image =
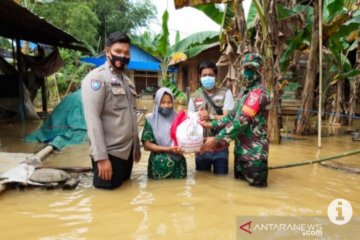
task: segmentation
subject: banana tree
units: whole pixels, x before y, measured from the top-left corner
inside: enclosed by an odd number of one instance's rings
[[[193,6],[202,5],[210,3],[226,3],[234,1],[232,0],[174,0],[175,6],[177,9],[180,8],[187,6]]]
[[[276,72],[277,65],[275,65],[274,54],[273,47],[274,49],[278,42],[278,30],[276,5],[273,0],[265,1],[253,0],[253,5],[252,10],[256,9],[257,15],[260,21],[260,31],[257,32],[261,43],[259,46],[258,50],[265,58],[264,70],[263,74],[266,85],[270,88],[271,94],[272,107],[270,113],[268,121],[269,130],[268,135],[271,143],[280,144],[280,130],[278,122],[278,104],[279,98],[277,80],[278,76]],[[226,35],[220,35],[224,37],[220,41],[226,41],[226,44],[237,43],[237,52],[243,52],[247,48],[251,47],[246,26],[244,14],[242,6],[242,0],[236,0],[232,1],[220,1],[224,3],[228,3],[225,9],[228,10],[229,6],[235,6],[235,8],[230,8],[235,14],[235,19],[237,24],[224,24],[230,21],[223,21],[222,28],[226,30]],[[193,6],[202,3],[216,3],[221,2],[216,0],[210,1],[198,1],[194,0],[186,4]],[[223,20],[227,20],[230,12],[225,11]],[[254,18],[251,18],[252,24]]]
[[[343,88],[344,79],[356,75],[358,72],[353,70],[347,58],[347,52],[353,49],[348,42],[348,36],[355,31],[359,31],[359,5],[356,5],[354,0],[324,0],[322,21],[323,29],[323,47],[326,59],[331,59],[326,61],[327,66],[327,70],[324,75],[334,79],[324,79],[324,83],[329,83],[336,84],[337,92],[334,96],[335,100],[333,106],[334,116],[330,120],[331,123],[338,123],[341,110],[344,105]],[[304,135],[310,133],[310,125],[311,111],[314,104],[314,92],[315,84],[318,68],[317,57],[318,59],[318,31],[315,27],[319,16],[317,16],[318,10],[310,6],[299,5],[292,9],[288,9],[289,17],[297,15],[301,12],[305,13],[306,26],[298,31],[296,37],[292,39],[288,42],[288,47],[282,55],[280,62],[283,70],[287,67],[289,60],[296,49],[305,45],[310,46],[310,53],[302,98],[302,111],[298,120],[296,133]],[[326,86],[321,93],[324,97],[330,86]],[[357,84],[349,84],[356,88]],[[358,90],[351,90],[352,94]],[[351,46],[356,46],[355,41]],[[349,98],[354,100],[354,97]]]
[[[246,23],[244,10],[242,4],[242,0],[237,1],[233,1],[226,4],[224,9],[216,7],[215,4],[209,4],[196,6],[196,8],[206,14],[208,17],[221,26],[220,35],[220,50],[222,51],[221,56],[217,63],[218,66],[228,66],[228,73],[222,83],[222,84],[226,83],[231,90],[234,96],[238,95],[241,83],[240,72],[241,54],[236,53],[242,52],[246,49],[251,51],[251,45]]]
[[[360,70],[353,68],[348,58],[349,52],[357,48],[360,41],[356,40],[349,46],[348,44],[342,45],[331,44],[329,47],[331,54],[332,65],[331,69],[334,73],[332,84],[336,84],[337,91],[334,97],[334,103],[332,111],[334,113],[329,120],[329,124],[336,124],[340,123],[340,115],[342,111],[349,114],[349,125],[351,125],[351,118],[354,113],[356,105],[356,97],[358,90],[359,82],[356,76],[360,74]],[[344,84],[345,80],[349,81],[350,91],[349,102],[345,105]],[[330,42],[333,43],[333,41]]]
[[[180,40],[179,34],[177,34],[177,40],[174,45],[170,45],[168,23],[169,15],[167,10],[165,10],[162,17],[162,33],[155,35],[151,35],[150,33],[146,33],[141,36],[131,36],[132,43],[139,46],[152,55],[160,60],[160,64],[162,73],[162,82],[159,83],[159,85],[164,85],[171,86],[168,80],[168,69],[170,64],[175,64],[182,61],[186,60],[188,58],[193,57],[212,46],[213,43],[218,42],[219,37],[219,33],[214,31],[209,31],[201,32],[190,35],[184,39]],[[186,95],[181,94],[182,98]]]
[[[356,106],[356,101],[358,97],[357,97],[360,84],[360,74],[359,74],[356,76],[351,78],[350,82],[351,90],[349,104],[349,125],[353,124],[352,123],[352,116],[354,115]],[[358,41],[358,45],[356,55],[356,59],[355,70],[360,71],[360,41]]]

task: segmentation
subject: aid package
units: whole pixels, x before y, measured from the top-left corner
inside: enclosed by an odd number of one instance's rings
[[[199,119],[198,113],[190,113],[186,114],[184,111],[180,111],[175,118],[172,124],[171,129],[171,137],[173,141],[175,146],[179,146],[185,153],[199,152],[201,147],[203,143],[203,127],[198,123]]]

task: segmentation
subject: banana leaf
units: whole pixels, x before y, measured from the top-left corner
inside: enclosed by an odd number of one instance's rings
[[[345,12],[344,7],[344,0],[324,0],[323,9],[323,20],[324,22],[329,23],[337,16],[342,14]]]
[[[181,100],[185,102],[186,102],[187,98],[185,93],[178,89],[178,87],[174,84],[169,81],[164,79],[163,81],[162,79],[162,84],[166,87],[167,87],[172,90],[173,93],[176,100]]]
[[[172,52],[178,52],[195,47],[200,45],[213,43],[218,42],[219,36],[219,32],[213,31],[203,31],[205,32],[200,32],[192,34],[177,43],[172,46]]]
[[[169,51],[170,44],[169,41],[169,34],[168,23],[169,15],[167,10],[165,10],[162,17],[162,31],[158,42],[157,43],[157,48],[158,50],[161,54],[161,56],[167,57],[171,55],[171,54]]]
[[[193,57],[197,55],[205,50],[206,50],[214,46],[214,43],[210,43],[212,44],[205,44],[201,45],[185,50],[185,53],[189,59],[190,58]],[[220,52],[220,49],[219,50]]]
[[[206,4],[221,3],[226,3],[234,1],[232,0],[174,0],[175,7],[176,9],[181,8],[187,6],[194,6]]]
[[[287,67],[289,61],[294,51],[301,45],[305,43],[305,41],[310,39],[311,37],[311,35],[309,31],[305,28],[297,33],[295,37],[291,39],[290,40],[287,44],[288,44],[288,46],[283,52],[280,58],[280,67],[281,71],[285,71]]]
[[[248,13],[246,21],[247,29],[253,28],[255,23],[255,19],[257,14],[257,11],[255,6],[252,1],[250,7],[250,8]]]
[[[353,78],[359,75],[360,75],[360,70],[358,69],[352,69],[352,70],[345,72],[341,74],[341,77],[346,78]]]
[[[223,20],[224,15],[224,11],[218,7],[214,4],[208,4],[204,5],[196,6],[195,8],[201,11],[217,24],[221,25]]]

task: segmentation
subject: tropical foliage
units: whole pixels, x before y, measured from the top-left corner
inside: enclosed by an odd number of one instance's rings
[[[155,18],[156,10],[149,0],[146,0],[142,3],[124,0],[109,0],[105,1],[99,0],[71,0],[67,1],[55,0],[22,0],[21,3],[32,11],[41,16],[51,23],[73,35],[85,43],[96,52],[103,51],[105,40],[108,34],[115,31],[122,31],[126,33],[131,33],[136,31],[139,27],[143,27],[147,25],[149,21]]]
[[[302,99],[302,116],[298,119],[310,119],[314,103],[314,94],[318,72],[316,60],[318,56],[318,37],[316,37],[318,27],[314,29],[318,23],[316,16],[319,12],[313,10],[318,1],[289,1],[285,0],[275,1],[271,0],[265,1],[253,0],[246,21],[243,10],[238,1],[206,1],[206,3],[227,3],[226,7],[222,10],[213,4],[199,5],[205,1],[175,1],[179,7],[191,5],[202,11],[215,21],[222,24],[222,30],[220,40],[224,50],[228,44],[240,52],[247,49],[261,52],[266,57],[266,67],[263,74],[272,93],[273,110],[270,114],[269,122],[271,142],[279,143],[279,131],[277,119],[277,110],[279,95],[279,83],[290,70],[294,67],[292,61],[295,56],[299,56],[298,52],[305,53],[309,56],[307,75],[305,81]],[[334,116],[339,116],[340,112],[353,114],[359,87],[359,64],[350,63],[349,53],[359,47],[359,3],[355,0],[323,0],[323,14],[322,18],[323,38],[323,52],[324,64],[329,71],[324,71],[324,89],[321,93],[328,99],[332,98],[334,102]],[[310,121],[299,121],[297,133],[302,134],[310,133],[309,129]],[[351,95],[348,104],[344,103],[344,89],[345,81],[349,82]],[[334,94],[326,96],[334,86],[338,89]],[[335,123],[340,119],[335,117],[329,121]],[[244,23],[247,27],[244,32]],[[245,43],[250,40],[250,44]]]
[[[69,0],[65,1],[59,0],[19,0],[17,2],[45,19],[56,26],[69,33],[85,43],[92,56],[102,51],[104,47],[104,41],[108,34],[114,31],[122,31],[126,33],[131,33],[136,32],[138,28],[146,26],[156,15],[156,10],[154,5],[148,0],[142,1],[142,4],[138,2],[123,0],[110,0],[106,1],[98,0]],[[89,70],[89,66],[79,62],[84,53],[62,49],[59,51],[65,63],[64,67],[55,75],[51,77],[56,79],[60,95],[66,94],[70,86],[78,86],[80,81]],[[0,46],[4,48],[11,48],[11,42],[5,39],[0,38]],[[49,85],[53,83],[53,79],[49,79]]]
[[[169,15],[167,9],[163,14],[162,19],[162,29],[161,33],[157,35],[153,35],[147,32],[146,32],[141,36],[132,36],[132,43],[139,46],[152,55],[156,57],[160,60],[162,73],[162,84],[172,88],[175,92],[179,92],[179,94],[174,94],[179,98],[186,99],[185,94],[178,90],[175,85],[168,80],[168,69],[170,64],[175,64],[186,59],[187,58],[195,56],[204,50],[209,48],[213,43],[218,41],[219,37],[219,33],[210,31],[208,32],[201,32],[190,35],[184,39],[180,40],[179,34],[177,34],[177,39],[174,45],[170,45],[168,23]]]
[[[327,101],[334,107],[328,110],[333,112],[328,122],[332,124],[338,124],[340,121],[340,114],[345,113],[354,114],[348,110],[355,106],[343,107],[349,105],[356,104],[355,98],[358,91],[357,86],[359,85],[354,82],[355,78],[360,72],[359,70],[354,69],[354,64],[351,64],[348,57],[349,53],[357,48],[359,40],[355,38],[350,38],[351,35],[358,35],[360,23],[360,15],[359,6],[355,6],[355,1],[333,0],[325,0],[324,3],[322,20],[323,34],[323,55],[326,68],[324,72],[323,85],[325,86],[321,92],[325,101],[321,104],[325,105]],[[315,44],[312,39],[311,34],[315,32],[310,28],[315,24],[313,20],[314,11],[312,6],[299,4],[291,9],[280,7],[283,17],[291,17],[298,14],[302,11],[306,12],[306,23],[304,28],[300,29],[296,32],[296,37],[288,41],[288,47],[284,52],[281,59],[281,66],[284,71],[288,65],[288,61],[297,49],[309,47]],[[299,119],[297,130],[297,134],[306,134],[311,132],[310,125],[311,110],[314,104],[313,97],[307,96],[315,91],[313,86],[309,90],[305,87],[310,85],[315,86],[316,79],[313,77],[306,80],[303,96],[303,104],[304,108]],[[352,96],[349,98],[353,99],[352,104],[345,104],[344,87],[344,80],[349,81]],[[333,85],[337,90],[328,97],[329,90]],[[317,75],[317,69],[314,74]]]

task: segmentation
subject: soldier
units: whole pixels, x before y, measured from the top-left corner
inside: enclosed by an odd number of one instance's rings
[[[124,67],[130,62],[130,40],[128,36],[120,32],[115,32],[110,34],[107,40],[105,49],[107,60],[104,64],[90,72],[82,82],[82,99],[88,134],[90,141],[90,150],[94,174],[93,185],[98,188],[113,189],[120,186],[122,182],[130,178],[133,162],[139,161],[141,156],[137,125],[136,106],[136,93],[134,84],[124,73]]]
[[[268,152],[269,146],[267,136],[267,123],[268,111],[270,104],[270,99],[268,90],[261,82],[260,69],[262,65],[262,59],[260,55],[253,53],[247,53],[243,59],[241,75],[245,82],[246,88],[240,94],[235,109],[225,117],[219,120],[214,120],[210,122],[201,122],[204,127],[220,128],[222,130],[214,137],[209,137],[200,150],[205,151],[214,147],[218,141],[225,140],[228,142],[235,139],[235,151],[234,174],[235,178],[247,181],[251,186],[258,187],[263,187],[267,186],[268,168]]]
[[[211,118],[219,119],[223,116],[225,116],[234,108],[234,102],[232,94],[230,90],[226,88],[219,88],[215,86],[216,81],[217,67],[213,62],[205,61],[199,65],[199,76],[202,87],[194,95],[189,101],[188,112],[199,112],[200,120],[207,121]],[[200,153],[196,153],[196,170],[201,171],[211,171],[212,167],[215,174],[228,174],[228,160],[229,150],[228,152],[229,145],[225,140],[221,140],[216,144],[215,148],[208,152]],[[215,136],[217,132],[207,128],[204,132],[204,137]]]

